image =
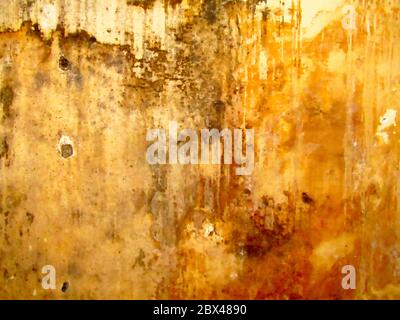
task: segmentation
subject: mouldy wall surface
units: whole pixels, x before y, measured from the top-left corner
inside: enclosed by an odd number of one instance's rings
[[[191,298],[262,299],[323,299],[400,298],[400,208],[398,111],[400,107],[400,1],[354,1],[357,28],[350,30],[343,27],[345,0],[243,1],[180,1],[84,0],[64,1],[0,0],[0,298],[35,299],[187,299]],[[253,128],[255,132],[255,168],[250,176],[236,176],[234,165],[149,165],[146,160],[146,131],[151,128],[168,127],[169,121],[177,121],[180,128]],[[358,273],[356,290],[342,289],[342,266],[353,265]],[[53,265],[57,272],[57,290],[44,290],[41,284],[44,265]]]

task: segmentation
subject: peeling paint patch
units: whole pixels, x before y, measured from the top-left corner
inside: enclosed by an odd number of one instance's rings
[[[380,117],[380,123],[377,129],[376,136],[382,140],[385,144],[389,144],[389,135],[387,131],[386,130],[391,127],[394,126],[395,128],[396,124],[396,121],[397,111],[393,109],[388,109],[383,116]]]
[[[354,250],[354,246],[355,236],[352,234],[343,234],[339,236],[332,239],[321,242],[318,246],[316,246],[310,258],[310,260],[315,268],[318,270],[330,270],[335,262],[349,254]]]
[[[53,4],[45,4],[40,11],[40,13],[38,16],[38,20],[40,27],[40,28],[44,35],[45,39],[48,39],[51,35],[52,31],[53,31],[57,28],[58,20],[58,11],[57,7]]]

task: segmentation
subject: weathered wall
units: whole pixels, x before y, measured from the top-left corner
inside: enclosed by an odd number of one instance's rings
[[[354,1],[357,12],[357,27],[353,32],[342,27],[344,0],[248,1],[205,0],[201,1],[61,0],[0,0],[0,287],[0,298],[152,298],[259,298],[400,298],[400,221],[399,146],[396,119],[400,95],[400,2]],[[233,165],[170,165],[150,166],[146,161],[146,130],[167,125],[173,119],[183,128],[254,128],[256,165],[252,176],[235,176]],[[349,263],[357,269],[357,290],[343,290],[341,268]],[[41,267],[51,264],[57,269],[57,290],[43,290]],[[69,284],[67,290],[61,290],[64,282]]]

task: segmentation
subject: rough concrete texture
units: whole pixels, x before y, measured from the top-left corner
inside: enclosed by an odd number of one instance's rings
[[[0,0],[0,298],[5,299],[187,299],[191,298],[262,299],[325,299],[400,298],[400,220],[399,135],[396,115],[400,107],[400,1],[295,0],[291,1],[223,0],[111,0]],[[236,176],[235,165],[149,165],[146,160],[146,133],[149,128],[168,127],[169,121],[177,121],[180,128],[254,128],[255,132],[255,169],[250,176]],[[342,289],[342,266],[353,265],[358,273],[356,290]],[[42,266],[53,265],[57,273],[57,289],[42,289]],[[355,5],[356,29],[344,28],[343,21],[347,4]]]

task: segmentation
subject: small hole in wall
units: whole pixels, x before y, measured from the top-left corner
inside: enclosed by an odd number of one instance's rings
[[[64,144],[62,145],[61,146],[61,154],[63,158],[68,158],[72,156],[73,154],[73,148],[71,144]]]
[[[69,287],[69,283],[68,282],[64,282],[61,288],[61,291],[65,293],[68,289]]]
[[[59,68],[63,71],[67,71],[69,70],[71,66],[69,60],[63,56],[60,56],[59,59],[59,63],[58,61]]]
[[[65,135],[61,135],[61,136],[57,145],[57,149],[60,156],[65,159],[70,158],[76,155],[75,147],[73,142],[71,138],[69,136]]]

